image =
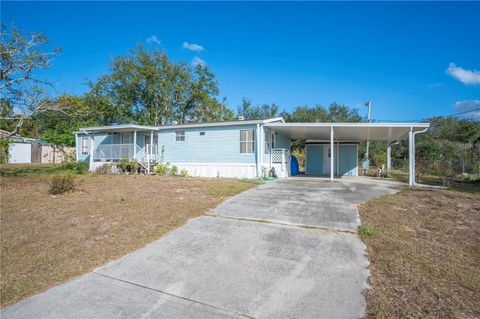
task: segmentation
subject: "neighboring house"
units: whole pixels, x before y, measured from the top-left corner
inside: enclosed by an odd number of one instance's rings
[[[68,147],[58,147],[45,141],[32,138],[22,137],[18,135],[9,136],[9,150],[8,163],[14,164],[27,163],[54,163],[52,164],[61,163],[64,161],[65,154],[74,152],[76,148]],[[0,138],[5,138],[9,132],[0,129]]]
[[[292,140],[306,140],[306,174],[311,175],[344,176],[358,176],[358,143],[367,140],[381,140],[389,142],[387,150],[387,169],[391,169],[390,160],[391,144],[408,136],[410,143],[410,178],[414,184],[412,173],[415,169],[414,160],[414,135],[423,132],[429,127],[428,123],[287,123],[281,118],[259,120],[242,120],[159,126],[148,126],[129,124],[83,128],[76,132],[77,160],[90,163],[90,170],[94,171],[98,167],[106,163],[118,162],[125,158],[136,159],[148,172],[157,162],[167,162],[189,172],[191,176],[253,178],[268,175],[273,167],[278,177],[288,177],[290,169],[290,149]]]

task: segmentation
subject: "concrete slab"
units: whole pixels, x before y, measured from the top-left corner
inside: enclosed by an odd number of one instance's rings
[[[360,318],[366,305],[361,292],[365,287],[368,276],[368,263],[364,256],[365,248],[362,242],[354,235],[244,221],[207,217],[200,217],[149,246],[96,270],[100,274],[203,303],[240,314],[257,318]]]
[[[18,319],[33,318],[37,319],[94,318],[99,319],[122,318],[169,318],[173,319],[182,318],[190,318],[194,319],[201,318],[246,318],[231,312],[157,292],[117,280],[113,280],[94,273],[90,273],[65,284],[51,289],[46,292],[1,310],[1,319]]]
[[[381,195],[394,193],[403,188],[402,184],[388,181],[357,178],[353,179],[343,179],[332,182],[327,178],[304,177],[296,177],[269,183],[242,193],[226,201],[207,214],[250,219],[263,220],[287,224],[332,228],[343,230],[355,231],[360,224],[356,205],[367,200]]]

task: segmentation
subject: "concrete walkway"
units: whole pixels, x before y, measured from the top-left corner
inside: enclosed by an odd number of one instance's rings
[[[148,246],[72,281],[2,310],[1,318],[360,318],[365,311],[365,302],[361,292],[367,286],[368,262],[365,256],[365,246],[353,233],[360,224],[355,204],[379,195],[396,192],[402,186],[395,183],[365,179],[344,179],[333,182],[316,178],[290,178],[285,180],[265,184],[229,199],[205,216],[190,220],[187,224]]]

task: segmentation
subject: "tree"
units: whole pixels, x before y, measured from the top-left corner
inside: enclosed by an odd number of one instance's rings
[[[298,106],[291,114],[286,117],[286,122],[361,122],[362,118],[359,114],[357,109],[351,109],[345,105],[338,104],[334,102],[328,108],[318,105],[312,107],[306,106]]]
[[[56,112],[45,113],[39,114],[33,117],[33,124],[37,127],[39,132],[36,135],[52,144],[60,146],[75,146],[75,137],[73,133],[82,127],[94,126],[98,124],[90,107],[87,100],[84,97],[72,96],[64,94],[58,98],[57,103],[61,103],[69,106],[71,112],[67,115]]]
[[[60,49],[49,50],[47,46],[48,44],[48,38],[38,33],[22,34],[16,27],[7,28],[6,24],[2,23],[1,28],[1,38],[0,47],[1,61],[0,78],[1,106],[2,120],[12,120],[16,122],[8,136],[16,135],[26,120],[38,114],[54,111],[66,113],[68,106],[60,104],[56,101],[48,96],[47,91],[47,87],[52,87],[52,84],[46,80],[40,79],[37,75],[38,71],[50,67],[52,61],[60,51]]]
[[[182,62],[176,64],[170,60],[165,53],[157,50],[149,51],[140,45],[135,49],[131,50],[129,55],[116,57],[112,64],[109,74],[101,77],[95,82],[90,82],[90,91],[87,98],[97,107],[97,118],[106,125],[115,122],[133,122],[155,125],[163,125],[176,121],[182,123],[189,121],[198,121],[221,120],[232,116],[225,104],[217,99],[219,92],[218,85],[214,74],[205,66],[199,65],[193,68]]]
[[[260,106],[256,105],[255,107],[252,103],[248,98],[243,98],[241,106],[238,107],[237,114],[239,116],[241,116],[247,119],[262,119],[278,117],[279,115],[279,107],[276,103],[268,104],[263,104]]]

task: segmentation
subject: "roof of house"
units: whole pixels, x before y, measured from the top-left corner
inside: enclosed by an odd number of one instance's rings
[[[159,126],[149,126],[133,124],[122,124],[106,126],[80,128],[77,133],[91,132],[98,131],[131,131],[135,130],[140,131],[146,131],[183,128],[204,127],[226,126],[237,125],[268,124],[266,123],[278,122],[285,123],[282,117],[276,117],[278,118],[260,119],[230,120],[225,121],[207,122],[201,122],[178,124],[167,125]]]
[[[158,126],[149,126],[133,124],[126,124],[81,128],[78,133],[85,133],[102,131],[111,132],[130,132],[135,130],[140,131],[157,131],[161,130],[212,127],[242,125],[253,125],[260,124],[273,129],[277,132],[287,134],[293,139],[322,140],[330,140],[330,128],[334,129],[335,140],[361,141],[366,140],[385,140],[390,141],[403,139],[407,136],[410,129],[415,132],[427,129],[431,125],[428,123],[324,123],[286,123],[281,116],[276,118],[262,119],[233,120],[212,122],[192,123]]]

